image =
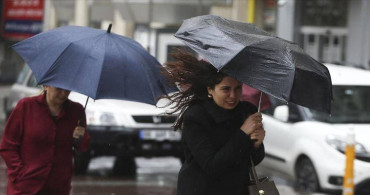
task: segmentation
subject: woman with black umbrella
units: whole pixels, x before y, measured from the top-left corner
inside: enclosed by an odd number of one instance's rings
[[[247,188],[250,182],[249,174],[250,162],[251,157],[256,165],[264,159],[264,147],[262,142],[265,136],[265,132],[262,125],[262,117],[253,104],[239,101],[242,91],[242,83],[233,78],[228,76],[221,71],[217,71],[209,62],[199,60],[190,54],[180,51],[172,55],[177,61],[167,63],[167,70],[162,72],[171,81],[178,84],[182,89],[180,92],[167,96],[175,106],[175,112],[180,110],[180,116],[175,124],[175,130],[182,129],[182,140],[184,148],[185,160],[179,173],[177,191],[177,195],[198,195],[213,194],[248,195]]]

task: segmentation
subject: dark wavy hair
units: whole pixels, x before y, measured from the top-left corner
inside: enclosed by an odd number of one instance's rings
[[[208,98],[208,94],[207,87],[214,89],[215,85],[221,82],[223,78],[227,75],[218,70],[212,65],[208,62],[203,60],[199,60],[191,54],[179,49],[174,53],[169,54],[175,59],[175,61],[167,62],[162,69],[162,74],[166,77],[170,84],[175,85],[180,88],[180,91],[170,95],[163,96],[160,98],[166,98],[170,100],[170,103],[167,105],[173,105],[170,114],[180,111],[179,116],[177,120],[174,125],[174,130],[181,129],[183,121],[183,114],[188,107],[198,102],[206,100]]]

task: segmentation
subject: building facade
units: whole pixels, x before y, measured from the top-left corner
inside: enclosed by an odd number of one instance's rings
[[[46,31],[60,26],[69,25],[89,26],[95,28],[106,29],[109,24],[113,23],[112,32],[132,38],[139,42],[154,56],[163,64],[170,59],[168,52],[177,47],[185,47],[180,41],[173,37],[183,20],[197,15],[212,14],[219,15],[234,20],[245,22],[253,22],[259,27],[278,36],[298,43],[308,53],[319,61],[326,62],[343,63],[368,68],[370,47],[370,22],[369,18],[370,4],[367,0],[70,0],[66,1],[54,0],[4,0],[6,1],[29,2],[42,1],[44,5],[44,10],[42,30]],[[22,63],[22,59],[13,51],[8,48],[22,38],[10,38],[1,33],[0,44],[0,81],[14,81]],[[4,14],[4,2],[1,9]]]
[[[336,63],[359,67],[365,69],[369,69],[370,40],[370,1],[366,0],[279,0],[277,8],[278,15],[277,28],[277,35],[283,38],[296,42],[308,53],[320,62]]]

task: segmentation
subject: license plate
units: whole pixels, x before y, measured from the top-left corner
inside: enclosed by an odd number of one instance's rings
[[[178,132],[177,132],[170,130],[141,130],[139,136],[141,140],[151,140],[162,141],[166,140],[177,141],[181,139],[181,134]]]

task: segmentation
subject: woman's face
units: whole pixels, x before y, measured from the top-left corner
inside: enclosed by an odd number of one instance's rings
[[[233,78],[227,76],[225,77],[224,77],[220,83],[215,85],[214,89],[208,87],[208,94],[211,95],[215,103],[219,106],[225,109],[232,109],[236,107],[236,106],[239,102],[242,92],[242,83]]]
[[[47,92],[47,101],[53,104],[59,105],[63,103],[67,100],[70,93],[70,91],[63,89],[50,86],[45,86],[44,88]]]

